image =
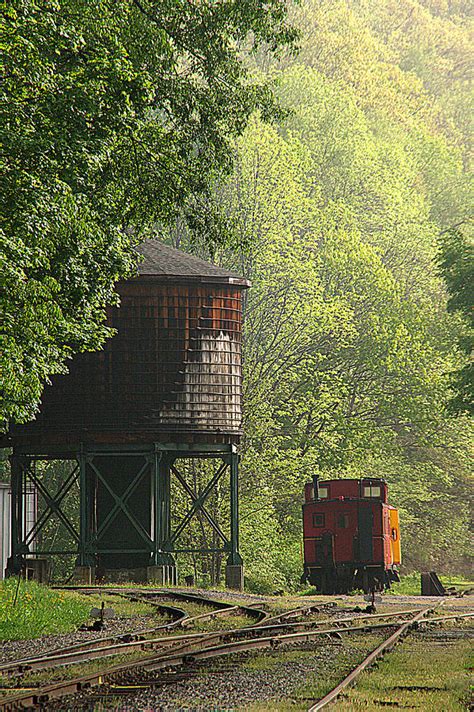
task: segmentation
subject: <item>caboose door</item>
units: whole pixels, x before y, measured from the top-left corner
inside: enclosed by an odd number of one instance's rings
[[[360,561],[372,561],[373,557],[373,514],[371,504],[360,504],[358,510],[358,533],[359,553]]]

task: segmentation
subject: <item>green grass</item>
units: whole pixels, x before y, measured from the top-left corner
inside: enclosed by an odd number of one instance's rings
[[[317,588],[315,586],[311,586],[309,587],[298,591],[296,595],[298,596],[305,597],[310,597],[314,596],[321,595]]]
[[[90,608],[95,607],[100,608],[103,601],[105,603],[105,607],[113,609],[117,618],[129,618],[134,616],[150,614],[157,615],[155,609],[149,604],[143,601],[132,601],[128,599],[111,594],[103,593],[99,594],[88,594],[86,597],[81,594],[76,594],[79,598],[84,599],[89,603]],[[157,625],[166,620],[163,616],[163,620],[157,621]]]
[[[468,709],[469,684],[469,669],[472,665],[472,640],[459,640],[451,644],[431,642],[416,634],[410,636],[393,651],[379,662],[377,667],[362,674],[355,687],[348,691],[337,702],[337,712],[375,711],[385,707],[440,711],[447,712],[461,712]]]
[[[461,591],[470,589],[474,589],[474,581],[459,576],[445,575],[440,576],[441,581],[445,587],[450,587],[452,586]]]
[[[401,582],[393,584],[387,593],[398,595],[421,595],[421,574],[418,572],[413,572],[409,574],[401,576]],[[474,587],[474,582],[462,577],[450,575],[442,575],[439,577],[444,587],[449,587],[453,586],[459,590],[465,590]]]
[[[69,590],[54,590],[33,581],[26,581],[10,578],[0,582],[0,640],[15,640],[35,638],[43,635],[67,633],[76,629],[82,624],[88,622],[91,607],[100,607],[103,600],[106,607],[113,608],[117,617],[124,618],[148,614],[153,616],[149,626],[160,625],[168,620],[167,616],[158,614],[154,607],[144,601],[131,601],[103,590],[97,593],[85,594]],[[233,615],[200,623],[195,626],[196,630],[212,630],[240,627],[249,623],[248,616],[234,614]],[[198,604],[193,602],[169,600],[170,605],[176,605],[185,610],[191,617],[215,610],[212,606]]]
[[[0,582],[0,640],[15,640],[38,637],[45,634],[54,633],[65,633],[73,630],[87,620],[91,607],[91,602],[85,598],[69,592],[54,591],[32,581],[23,581],[13,577]]]
[[[91,607],[100,607],[102,600],[107,607],[113,608],[117,617],[124,618],[146,614],[154,613],[154,609],[148,604],[141,602],[132,602],[121,597],[105,594],[84,595],[73,591],[54,590],[33,581],[26,581],[13,577],[0,582],[0,640],[16,640],[34,638],[49,634],[58,634],[70,632],[89,620]]]

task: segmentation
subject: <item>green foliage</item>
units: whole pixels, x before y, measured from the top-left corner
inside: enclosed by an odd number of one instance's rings
[[[304,482],[317,472],[323,477],[382,476],[389,481],[391,501],[401,509],[403,562],[407,569],[434,568],[446,571],[469,567],[469,513],[472,494],[470,463],[472,424],[465,418],[452,419],[447,409],[452,393],[452,377],[466,361],[457,344],[466,332],[459,315],[450,313],[446,291],[437,266],[438,236],[445,225],[464,221],[470,186],[465,170],[463,137],[450,122],[448,109],[428,80],[426,45],[416,73],[401,57],[416,49],[413,40],[384,33],[393,3],[356,0],[352,4],[309,0],[295,10],[295,22],[301,29],[302,51],[296,62],[284,61],[270,68],[260,56],[259,67],[270,73],[287,117],[278,127],[265,125],[256,114],[237,143],[234,175],[214,188],[214,200],[235,232],[232,249],[216,249],[213,256],[252,279],[245,307],[245,437],[242,464],[242,510],[254,513],[242,518],[242,541],[249,582],[255,587],[295,584],[302,567],[296,554],[301,535],[301,493]],[[412,2],[422,27],[433,28],[444,25]],[[443,92],[449,93],[448,69],[438,56],[437,69],[445,81]],[[457,31],[446,23],[447,38],[465,34],[461,20]]]
[[[472,235],[468,233],[465,225],[464,231],[461,227],[448,229],[442,233],[440,243],[440,254],[438,259],[441,271],[446,281],[450,297],[448,301],[448,310],[462,314],[467,326],[466,333],[461,335],[459,342],[462,349],[468,356],[469,360],[454,376],[455,395],[451,402],[451,406],[454,412],[466,412],[472,415],[474,411],[474,370],[472,360],[474,317],[473,313],[474,295],[474,250]]]
[[[105,307],[115,302],[114,285],[118,279],[131,275],[136,261],[132,246],[153,227],[195,207],[217,173],[231,167],[230,139],[242,131],[252,110],[259,106],[268,114],[274,110],[269,89],[249,76],[240,57],[264,43],[273,52],[294,41],[295,33],[285,25],[285,3],[275,0],[266,3],[229,0],[224,3],[132,0],[16,0],[2,5],[1,24],[4,69],[1,93],[2,197],[0,266],[2,271],[2,395],[0,419],[22,422],[33,417],[43,386],[52,374],[66,372],[65,361],[77,352],[97,349],[112,332],[104,326]]]
[[[451,311],[461,311],[472,327],[474,323],[474,317],[472,313],[472,305],[474,301],[474,246],[460,228],[452,228],[445,231],[441,238],[441,253],[439,259],[440,266],[447,283],[450,294],[447,307]]]
[[[250,492],[243,493],[241,515],[241,552],[245,562],[245,590],[255,593],[272,595],[280,591],[294,591],[301,575],[302,562],[299,541],[287,537],[287,532],[275,515],[274,508],[269,488],[265,488],[261,493],[253,491],[253,497],[249,496]]]
[[[390,594],[399,595],[411,595],[413,596],[420,595],[421,591],[421,576],[419,572],[415,571],[409,574],[401,576],[401,582],[393,583],[389,591]]]
[[[71,631],[87,620],[91,607],[90,600],[71,592],[58,592],[31,581],[26,582],[13,577],[0,582],[0,640],[14,640],[28,638],[33,638],[52,633],[62,633]]]
[[[242,463],[243,496],[253,497],[256,486],[270,499],[264,506],[282,530],[266,534],[267,542],[290,537],[296,543],[300,536],[300,502],[303,483],[318,469],[322,476],[386,476],[392,488],[392,500],[402,508],[407,565],[420,565],[420,556],[440,556],[443,550],[448,565],[453,538],[467,550],[467,480],[469,467],[461,452],[467,443],[453,428],[447,428],[443,413],[450,389],[446,373],[458,363],[450,340],[458,325],[438,305],[444,294],[434,263],[434,228],[426,222],[426,206],[420,201],[421,218],[412,203],[402,210],[403,202],[396,192],[410,176],[404,159],[392,165],[391,189],[384,180],[377,199],[383,228],[375,235],[350,191],[350,161],[329,161],[324,145],[330,114],[340,126],[342,114],[331,109],[325,115],[327,81],[313,72],[284,73],[295,83],[301,79],[308,127],[296,132],[300,115],[295,107],[283,135],[255,120],[248,128],[240,146],[234,178],[219,195],[241,226],[244,242],[241,259],[253,284],[246,306],[245,356],[246,372],[245,455]],[[262,554],[264,542],[247,553],[248,565],[261,576],[268,555],[274,567],[277,561],[272,545]],[[389,220],[392,213],[401,222],[418,224],[416,235],[406,227],[407,240],[394,244]],[[378,159],[372,138],[372,151],[361,150],[358,174],[374,175]],[[331,200],[326,183],[345,186],[346,196]],[[354,157],[353,145],[336,142],[343,155]],[[249,541],[256,542],[253,526],[243,522],[244,542],[249,525]],[[324,165],[319,167],[316,152],[323,145]],[[332,86],[331,92],[343,104],[344,94]],[[383,213],[387,201],[396,203],[398,208]],[[348,128],[354,125],[354,109],[347,116]],[[318,91],[317,103],[312,104],[312,88]],[[367,144],[372,134],[366,125]],[[254,562],[252,550],[260,553]]]

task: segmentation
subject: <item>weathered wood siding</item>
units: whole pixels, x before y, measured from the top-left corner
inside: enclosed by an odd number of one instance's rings
[[[110,310],[108,322],[118,331],[101,352],[79,355],[70,363],[70,374],[55,377],[51,386],[45,389],[41,411],[31,428],[78,429],[109,431],[153,431],[159,439],[177,437],[184,432],[206,432],[208,442],[213,433],[239,434],[241,425],[241,287],[230,284],[175,283],[140,277],[120,286],[121,306]]]

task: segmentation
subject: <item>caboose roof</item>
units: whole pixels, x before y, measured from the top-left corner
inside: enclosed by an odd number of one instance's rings
[[[215,265],[183,251],[169,246],[155,239],[149,239],[136,248],[142,257],[138,266],[139,276],[158,278],[164,280],[195,281],[217,283],[226,283],[246,287],[250,287],[250,282],[236,273]]]

